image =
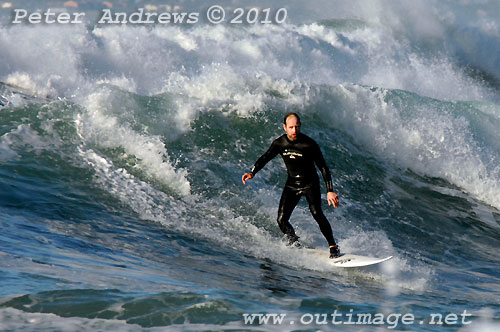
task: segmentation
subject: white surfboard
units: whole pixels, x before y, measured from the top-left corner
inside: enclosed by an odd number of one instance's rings
[[[342,267],[358,267],[367,266],[380,263],[389,260],[394,256],[390,256],[383,258],[377,258],[358,255],[346,254],[339,257],[340,258],[331,259],[331,264],[335,266]]]
[[[394,256],[390,256],[382,258],[377,258],[359,255],[348,254],[344,254],[337,258],[333,259],[329,259],[329,253],[327,250],[311,249],[304,249],[312,254],[320,257],[323,259],[328,259],[329,264],[338,267],[360,267],[372,265],[380,263],[389,260]]]

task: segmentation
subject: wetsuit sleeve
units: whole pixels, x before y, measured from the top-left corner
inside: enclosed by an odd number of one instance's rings
[[[327,192],[333,192],[333,183],[330,171],[326,164],[326,163],[319,147],[316,143],[315,146],[314,160],[322,175],[326,185],[326,188]]]
[[[279,151],[280,151],[278,141],[278,139],[274,141],[273,142],[269,148],[256,162],[251,171],[251,172],[254,177],[256,173],[260,170],[271,160],[278,155]]]

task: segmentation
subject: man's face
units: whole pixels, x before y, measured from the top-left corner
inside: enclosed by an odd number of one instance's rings
[[[296,116],[291,116],[287,118],[286,122],[283,126],[289,140],[293,141],[296,140],[298,135],[300,131],[300,125]]]

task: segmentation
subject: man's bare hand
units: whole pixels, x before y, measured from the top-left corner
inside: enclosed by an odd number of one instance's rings
[[[339,199],[337,194],[333,192],[328,192],[327,195],[327,200],[329,205],[333,205],[336,209],[339,205]]]
[[[246,181],[252,179],[253,177],[252,173],[245,173],[244,175],[243,173],[242,180],[243,184],[246,184]]]

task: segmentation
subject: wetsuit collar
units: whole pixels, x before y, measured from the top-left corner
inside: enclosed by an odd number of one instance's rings
[[[284,134],[285,137],[288,143],[292,144],[296,144],[297,143],[301,140],[302,136],[302,133],[300,133],[297,135],[297,139],[293,141],[288,138],[287,134]]]

